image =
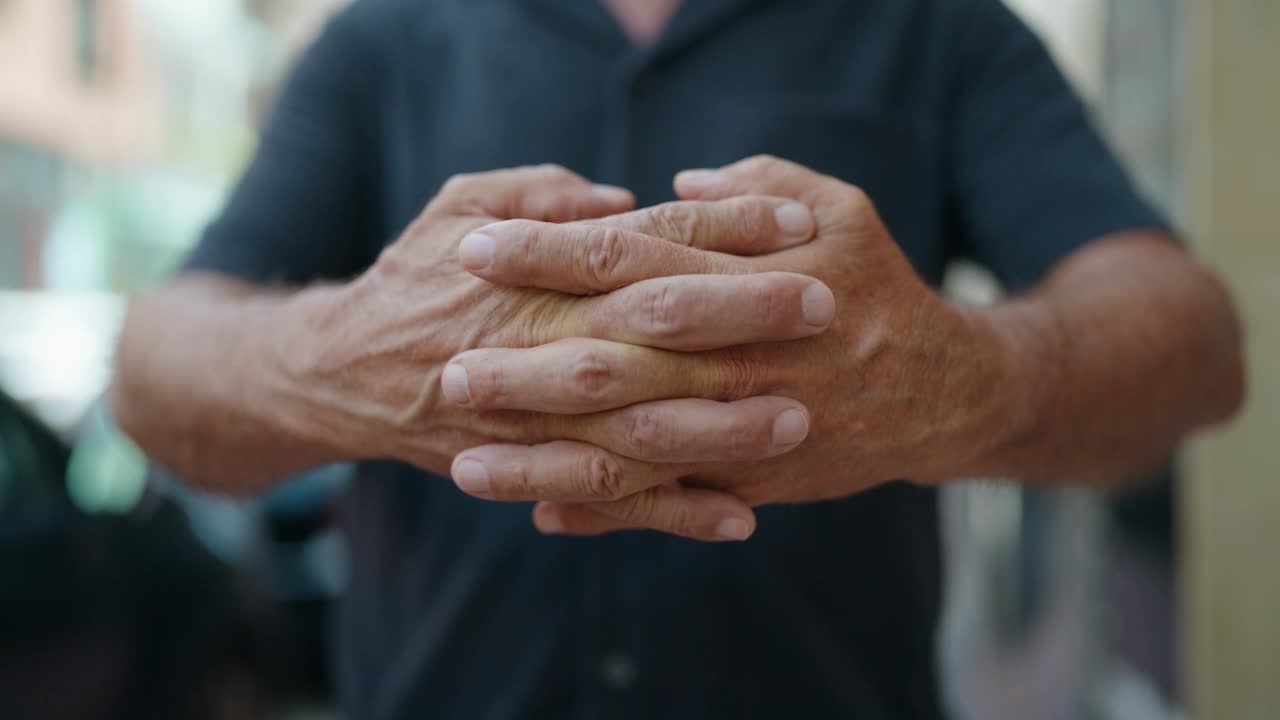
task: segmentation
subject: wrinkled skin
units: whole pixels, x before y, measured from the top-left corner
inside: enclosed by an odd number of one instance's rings
[[[696,537],[702,510],[680,499],[682,486],[721,489],[751,505],[841,498],[900,477],[926,482],[975,461],[998,437],[996,418],[1010,414],[996,388],[1003,374],[998,337],[957,307],[945,302],[917,276],[862,191],[850,185],[773,158],[753,158],[720,171],[683,174],[676,189],[685,200],[712,201],[745,194],[790,197],[811,207],[818,226],[814,241],[762,257],[724,259],[719,271],[734,273],[790,272],[818,278],[835,294],[835,319],[823,334],[787,342],[760,343],[677,357],[656,349],[625,347],[602,340],[577,340],[543,348],[467,353],[453,362],[484,369],[482,376],[505,379],[500,401],[473,380],[471,407],[488,412],[495,407],[543,408],[559,412],[597,412],[635,399],[624,378],[646,378],[656,394],[680,378],[697,377],[700,397],[730,400],[762,395],[795,398],[807,407],[811,431],[798,449],[759,462],[703,463],[643,461],[671,449],[672,439],[663,435],[664,417],[651,417],[650,447],[617,454],[579,443],[481,446],[459,455],[453,470],[465,480],[477,461],[485,468],[488,484],[459,482],[479,496],[502,500],[561,500],[539,507],[534,517],[545,530],[589,533],[625,527],[652,527]],[[564,281],[555,273],[531,271],[527,255],[516,254],[506,267],[484,274],[491,281],[555,287]],[[573,374],[587,354],[602,367],[586,378]],[[770,313],[767,304],[744,303],[739,313]],[[697,313],[695,306],[676,304],[673,315]],[[597,377],[619,378],[602,390]]]
[[[314,352],[299,354],[293,342],[279,352],[296,385],[307,389],[317,417],[329,418],[326,437],[349,437],[351,458],[398,457],[435,472],[446,472],[455,454],[468,447],[498,441],[529,443],[571,439],[651,459],[679,456],[691,461],[755,460],[790,450],[803,439],[808,420],[789,440],[773,443],[773,418],[790,409],[807,419],[803,405],[785,397],[704,391],[700,386],[632,387],[634,397],[596,413],[575,416],[516,407],[478,414],[445,398],[444,368],[449,358],[468,349],[492,347],[524,348],[553,343],[569,348],[583,336],[648,345],[672,357],[682,350],[794,339],[820,333],[831,320],[829,309],[815,324],[804,320],[801,296],[814,285],[830,306],[830,292],[810,278],[779,272],[751,276],[661,275],[712,269],[709,264],[733,258],[697,245],[768,257],[771,251],[809,241],[814,230],[811,215],[787,199],[753,196],[721,201],[679,203],[556,227],[592,246],[574,269],[579,278],[568,293],[550,289],[497,286],[465,270],[458,242],[470,231],[505,217],[535,217],[551,223],[612,213],[630,206],[630,197],[616,190],[602,191],[560,168],[547,167],[465,176],[453,180],[364,276],[329,293],[305,297],[308,333],[330,339]],[[577,383],[601,392],[608,372],[589,354],[568,365]],[[726,325],[718,308],[737,307],[746,296],[772,308],[766,317]],[[474,371],[470,392],[501,398],[500,376]],[[590,284],[610,271],[631,272],[631,282],[610,292],[595,291]],[[713,493],[691,493],[711,504],[746,511],[738,499]],[[534,256],[538,237],[525,233],[516,240],[523,257]],[[780,230],[775,210],[790,205],[790,233]],[[679,235],[687,245],[673,245],[656,234]],[[569,257],[550,263],[563,277]],[[654,441],[659,437],[682,438],[677,447]],[[681,315],[689,307],[703,311],[696,319]],[[695,398],[710,396],[741,402],[709,402]],[[519,232],[520,221],[507,221],[508,232]],[[647,263],[627,265],[623,253]]]

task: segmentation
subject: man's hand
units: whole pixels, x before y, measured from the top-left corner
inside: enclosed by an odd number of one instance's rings
[[[1097,240],[1061,261],[1033,294],[989,308],[964,308],[944,302],[916,276],[861,190],[773,158],[754,158],[717,171],[693,171],[676,177],[678,195],[705,203],[752,192],[797,199],[812,208],[819,227],[815,241],[761,258],[714,257],[707,271],[731,273],[787,271],[819,278],[836,294],[837,318],[825,333],[805,339],[683,354],[584,339],[528,349],[485,350],[462,354],[452,362],[481,378],[502,378],[500,393],[478,383],[465,404],[472,409],[519,408],[585,413],[630,402],[646,380],[684,376],[697,386],[696,394],[728,400],[762,393],[800,399],[809,410],[812,429],[802,447],[783,455],[751,463],[696,463],[673,454],[661,460],[575,443],[485,445],[466,451],[454,460],[454,477],[465,491],[494,500],[542,500],[533,517],[542,531],[592,534],[627,528],[650,528],[698,537],[691,529],[714,525],[713,507],[685,502],[689,486],[727,491],[751,504],[810,501],[845,496],[897,478],[930,483],[954,477],[1030,477],[1052,482],[1116,482],[1165,456],[1177,439],[1198,426],[1227,418],[1239,407],[1243,393],[1239,327],[1225,292],[1215,277],[1161,232],[1136,231]],[[548,247],[529,254],[509,237],[499,240],[493,263],[476,272],[492,282],[567,289],[540,257],[544,252],[570,258],[586,252],[580,239],[548,231]],[[595,358],[608,382],[587,383],[562,370],[578,357]],[[769,311],[768,303],[746,303],[725,319]],[[517,237],[538,237],[547,227],[523,222]],[[607,272],[594,287],[612,286]]]
[[[785,272],[730,276],[714,274],[737,259],[712,249],[759,254],[810,241],[815,226],[810,212],[798,202],[761,196],[661,206],[596,221],[558,222],[618,210],[630,198],[601,192],[561,168],[538,168],[468,176],[451,181],[402,237],[387,249],[367,273],[349,285],[298,298],[304,341],[290,336],[279,349],[292,383],[313,406],[297,414],[327,418],[324,437],[340,439],[348,459],[395,457],[443,473],[459,450],[486,443],[576,440],[600,449],[594,454],[576,455],[574,480],[600,492],[614,492],[649,468],[647,483],[669,479],[658,462],[758,461],[791,450],[806,436],[809,414],[802,403],[771,393],[726,393],[713,378],[687,373],[679,352],[801,338],[821,333],[833,318],[832,292],[813,278]],[[749,509],[732,496],[686,490],[683,497],[715,521],[695,528],[701,536],[743,537],[753,522]],[[485,362],[483,354],[445,368],[446,360],[463,351],[486,347],[535,348],[526,360],[509,366]],[[666,364],[651,363],[649,376],[613,374],[628,356],[666,358]],[[480,278],[492,274],[543,282],[544,288],[500,288]],[[625,476],[618,474],[613,458],[630,458]],[[475,414],[475,407],[503,408],[506,412]],[[465,466],[455,472],[460,481],[468,480]]]
[[[712,202],[670,204],[612,216],[607,226],[583,221],[632,208],[630,192],[594,186],[560,167],[546,166],[455,177],[366,273],[349,283],[298,288],[263,288],[214,272],[191,272],[132,301],[121,338],[111,400],[119,423],[154,459],[194,485],[223,493],[256,493],[286,475],[327,463],[391,457],[443,472],[460,450],[483,443],[575,440],[640,458],[700,461],[759,459],[787,451],[804,439],[808,412],[795,400],[768,395],[715,403],[696,379],[677,374],[664,381],[628,382],[616,393],[606,357],[580,352],[566,369],[579,381],[613,398],[612,410],[577,416],[515,411],[478,415],[443,398],[484,403],[502,396],[502,378],[477,368],[470,384],[459,366],[444,374],[445,360],[461,351],[486,346],[528,347],[582,336],[677,350],[799,338],[822,332],[832,317],[832,293],[812,278],[779,272],[735,278],[707,275],[726,256],[706,249],[759,255],[810,241],[814,230],[812,213],[794,200],[756,196]],[[462,270],[463,260],[478,272],[503,269],[508,258],[480,233],[461,238],[478,227],[517,217],[562,224],[545,226],[585,244],[584,255],[560,258],[537,272],[559,278],[555,285],[572,292],[498,287]],[[732,496],[691,489],[681,497],[729,524],[696,528],[704,536],[742,537],[754,523],[750,508]],[[541,257],[543,234],[515,238],[531,257]],[[593,465],[589,481],[606,486],[614,480],[610,465]],[[628,282],[601,287],[597,280],[625,272]],[[733,313],[746,303],[765,307],[765,313]]]
[[[845,496],[897,478],[930,480],[979,458],[1000,435],[992,419],[1007,416],[1008,395],[1000,393],[1000,339],[938,296],[919,279],[884,227],[867,197],[855,187],[773,158],[747,160],[719,171],[682,174],[675,185],[681,197],[704,202],[751,194],[791,197],[811,207],[819,225],[815,241],[758,258],[705,254],[705,272],[725,273],[793,272],[820,279],[835,293],[837,318],[825,333],[792,342],[747,344],[699,353],[673,352],[626,343],[656,344],[622,331],[611,340],[579,338],[531,348],[474,350],[454,358],[447,372],[471,378],[462,406],[481,411],[520,409],[564,413],[590,413],[621,407],[646,396],[652,386],[666,387],[683,378],[683,393],[729,401],[759,395],[801,399],[811,416],[779,417],[779,433],[813,423],[807,441],[796,451],[760,463],[702,464],[676,452],[653,453],[637,446],[614,453],[583,443],[557,442],[539,446],[505,444],[476,447],[456,457],[452,472],[463,489],[495,500],[565,500],[539,508],[535,519],[543,529],[588,532],[625,526],[654,527],[683,534],[715,523],[678,498],[681,486],[725,489],[751,504],[808,501]],[[603,264],[591,262],[593,235],[619,220],[608,219],[574,236],[547,224],[519,220],[483,229],[493,259],[473,272],[494,283],[571,291],[608,291],[654,273],[655,253],[623,251]],[[686,319],[706,315],[720,318],[729,326],[764,322],[780,310],[767,295],[726,295],[726,304],[711,307],[670,294],[661,315]],[[709,345],[685,342],[673,345],[680,350],[702,350]],[[582,269],[568,278],[560,268],[567,263]],[[673,321],[666,336],[679,337],[683,330]],[[715,345],[734,345],[722,336]]]

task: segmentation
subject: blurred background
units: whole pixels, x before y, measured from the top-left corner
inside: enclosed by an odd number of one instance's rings
[[[232,502],[195,495],[149,470],[141,454],[111,427],[99,398],[110,375],[112,346],[128,294],[160,280],[173,268],[221,202],[254,147],[256,125],[291,60],[342,0],[0,0],[0,588],[0,718],[331,717],[326,608],[344,579],[342,542],[328,527],[329,504],[347,476],[340,466],[299,478],[258,502]],[[1280,565],[1267,552],[1280,546],[1280,463],[1270,451],[1280,437],[1280,254],[1272,205],[1280,180],[1280,92],[1269,70],[1280,65],[1280,3],[1236,0],[1007,0],[1040,31],[1149,195],[1177,219],[1198,251],[1228,275],[1250,329],[1251,400],[1242,422],[1202,440],[1140,489],[1110,496],[1076,491],[1032,491],[980,483],[956,485],[944,497],[948,599],[939,651],[949,704],[957,718],[1280,718]],[[974,301],[994,300],[1000,291],[979,268],[959,266],[951,274],[946,291]]]

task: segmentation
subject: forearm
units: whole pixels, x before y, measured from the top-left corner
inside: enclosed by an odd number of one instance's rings
[[[1011,372],[1001,394],[1006,403],[999,441],[970,471],[977,475],[1049,482],[1105,484],[1127,480],[1165,458],[1180,438],[1198,427],[1229,418],[1241,404],[1244,390],[1240,328],[1226,292],[1214,276],[1161,234],[1135,234],[1098,241],[1065,260],[1032,295],[973,312],[993,331]]]
[[[285,476],[324,464],[348,459],[349,453],[335,441],[336,435],[324,431],[316,414],[307,410],[303,392],[289,372],[288,354],[302,352],[307,323],[300,315],[312,295],[329,291],[325,288],[300,291],[266,291],[216,274],[188,275],[138,298],[130,306],[120,340],[110,400],[119,425],[149,456],[192,484],[212,491],[242,494],[258,492]]]

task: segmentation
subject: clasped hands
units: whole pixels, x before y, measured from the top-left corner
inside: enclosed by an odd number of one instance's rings
[[[395,457],[450,476],[464,492],[489,501],[537,501],[532,520],[542,532],[586,535],[642,527],[703,540],[744,540],[755,531],[754,505],[838,499],[898,478],[927,483],[979,468],[1013,402],[1000,386],[1010,370],[1001,335],[977,311],[946,303],[917,276],[861,190],[777,158],[756,157],[720,169],[682,172],[674,182],[679,201],[636,211],[627,192],[593,185],[561,168],[546,166],[464,176],[451,180],[409,229],[345,292],[328,328],[334,340],[303,367],[350,410],[352,456]]]

